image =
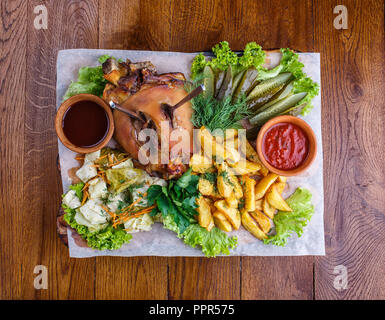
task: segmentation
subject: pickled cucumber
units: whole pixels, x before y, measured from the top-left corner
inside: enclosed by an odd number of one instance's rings
[[[261,83],[257,84],[247,97],[247,101],[253,100],[257,98],[261,97],[267,94],[276,88],[287,83],[293,75],[290,73],[283,73],[281,74],[280,74],[276,77],[266,80],[262,81]]]
[[[203,72],[204,77],[203,82],[205,89],[203,93],[204,97],[213,97],[215,93],[215,87],[214,80],[215,76],[213,71],[211,67],[209,66],[205,66]]]
[[[257,126],[260,126],[267,121],[274,117],[289,111],[289,108],[291,111],[293,107],[304,98],[308,94],[305,92],[295,94],[291,95],[274,104],[267,109],[257,114],[250,119],[250,123]]]

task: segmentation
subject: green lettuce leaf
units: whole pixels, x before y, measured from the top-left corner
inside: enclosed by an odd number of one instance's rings
[[[259,70],[265,62],[266,55],[264,51],[263,52],[262,47],[254,42],[249,42],[251,43],[246,44],[243,54],[239,59],[239,64],[245,69],[252,67],[257,68],[255,69]]]
[[[261,81],[269,79],[275,77],[279,74],[285,72],[291,72],[295,79],[301,78],[304,74],[302,70],[304,66],[299,60],[298,54],[287,48],[285,48],[280,50],[282,54],[282,57],[279,64],[275,67],[271,69],[261,68],[258,75],[257,80]]]
[[[77,183],[79,184],[70,185],[69,188],[70,190],[74,190],[76,192],[76,196],[78,197],[80,201],[82,201],[83,195],[83,191],[84,183]]]
[[[313,108],[312,102],[313,98],[319,94],[319,85],[310,78],[304,75],[300,78],[294,81],[293,86],[293,90],[292,90],[294,94],[302,92],[307,92],[307,94],[302,100],[298,102],[297,106],[301,106],[296,108],[295,112],[292,112],[293,115],[297,115],[300,114],[304,116],[310,112]]]
[[[118,226],[116,229],[109,225],[105,228],[101,230],[94,232],[89,231],[88,227],[78,224],[75,220],[76,209],[72,209],[67,206],[63,204],[62,206],[65,212],[64,219],[81,237],[87,241],[88,246],[94,249],[101,250],[114,250],[118,249],[125,243],[129,243],[132,238],[132,235],[123,230],[123,226]]]
[[[235,248],[237,244],[237,238],[234,236],[229,238],[224,232],[219,229],[215,227],[209,232],[198,224],[191,224],[186,230],[183,234],[183,241],[188,245],[194,248],[198,245],[202,250],[206,257],[214,257],[219,254],[229,255],[230,253],[229,249]]]
[[[191,78],[194,79],[195,79],[202,73],[204,68],[207,64],[207,62],[205,56],[201,53],[194,58],[191,67]]]
[[[238,58],[237,54],[230,49],[229,44],[227,41],[223,41],[213,47],[212,50],[215,55],[215,58],[208,62],[208,66],[209,64],[213,69],[214,70],[218,69],[221,70],[226,70],[230,64],[236,66],[238,63]]]
[[[309,222],[314,212],[314,207],[311,202],[312,195],[309,190],[302,188],[297,188],[296,190],[286,201],[293,211],[289,212],[279,211],[274,217],[273,221],[275,225],[276,234],[270,236],[264,240],[264,244],[272,244],[278,246],[285,246],[289,238],[295,233],[300,237],[303,233],[303,229]]]
[[[201,53],[194,58],[191,67],[191,78],[193,79],[202,78],[202,73],[205,66],[207,65],[211,66],[214,71],[227,69],[230,64],[233,68],[234,75],[241,71],[254,66],[258,70],[261,68],[265,61],[265,53],[260,46],[253,42],[247,43],[240,59],[237,54],[231,50],[227,41],[223,41],[213,47],[212,50],[215,56],[213,59],[209,60]]]
[[[99,96],[102,96],[107,81],[104,77],[102,66],[92,67],[85,67],[80,67],[78,74],[78,81],[72,81],[67,90],[63,98],[63,101],[69,98],[74,95],[82,93],[87,93]],[[98,58],[100,64],[104,63],[108,58],[114,58],[108,55],[103,55]]]
[[[184,243],[191,247],[196,248],[194,247],[199,246],[206,257],[214,257],[220,254],[230,255],[230,249],[234,249],[237,245],[237,239],[235,236],[231,237],[227,236],[227,234],[217,228],[213,228],[210,232],[196,223],[189,225],[183,233],[180,233],[177,225],[171,217],[172,216],[167,216],[163,218],[163,224],[165,228],[174,232],[177,233],[177,237],[183,239]]]

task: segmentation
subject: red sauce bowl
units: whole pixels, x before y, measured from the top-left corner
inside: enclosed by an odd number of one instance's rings
[[[309,168],[313,162],[316,156],[317,150],[317,143],[316,138],[314,132],[310,126],[303,120],[297,117],[287,115],[283,115],[274,118],[265,123],[260,130],[256,142],[256,147],[259,157],[268,170],[279,175],[284,176],[293,176],[301,174]],[[286,123],[299,127],[306,137],[307,139],[307,153],[303,161],[299,165],[292,169],[282,169],[274,167],[267,159],[263,149],[263,145],[266,135],[272,128],[278,124],[283,124]]]

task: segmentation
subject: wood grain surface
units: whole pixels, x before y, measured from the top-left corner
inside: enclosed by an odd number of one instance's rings
[[[384,0],[241,1],[119,0],[67,0],[57,1],[41,0],[17,1],[3,0],[0,5],[0,271],[0,299],[385,299],[385,154],[382,140],[385,135]],[[86,259],[69,259],[67,249],[57,237],[55,218],[62,191],[60,177],[56,168],[57,140],[53,126],[55,113],[56,58],[58,50],[66,48],[94,48],[193,51],[206,51],[221,40],[228,40],[233,50],[241,50],[248,41],[255,41],[267,49],[290,47],[297,50],[320,52],[322,68],[322,126],[324,154],[325,230],[326,257],[220,257],[215,259],[193,258],[136,257],[132,258],[101,257]],[[333,27],[333,8],[341,3],[348,8],[348,30],[338,30]],[[34,7],[43,4],[48,8],[48,30],[37,30],[33,27]],[[47,290],[36,290],[33,285],[35,265],[47,265],[49,283]],[[334,284],[336,267],[341,265],[347,268],[348,284],[346,289],[338,290]]]

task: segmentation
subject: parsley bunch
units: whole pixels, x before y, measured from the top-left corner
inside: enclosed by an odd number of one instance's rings
[[[157,207],[151,212],[151,216],[154,216],[160,212],[163,218],[167,216],[171,216],[179,229],[179,233],[183,233],[190,224],[195,221],[194,217],[197,213],[196,208],[197,208],[196,199],[199,195],[198,186],[199,178],[197,175],[193,175],[191,168],[177,180],[170,180],[167,187],[163,187],[158,185],[152,185],[147,192],[147,197],[148,205],[150,206],[156,203]]]

